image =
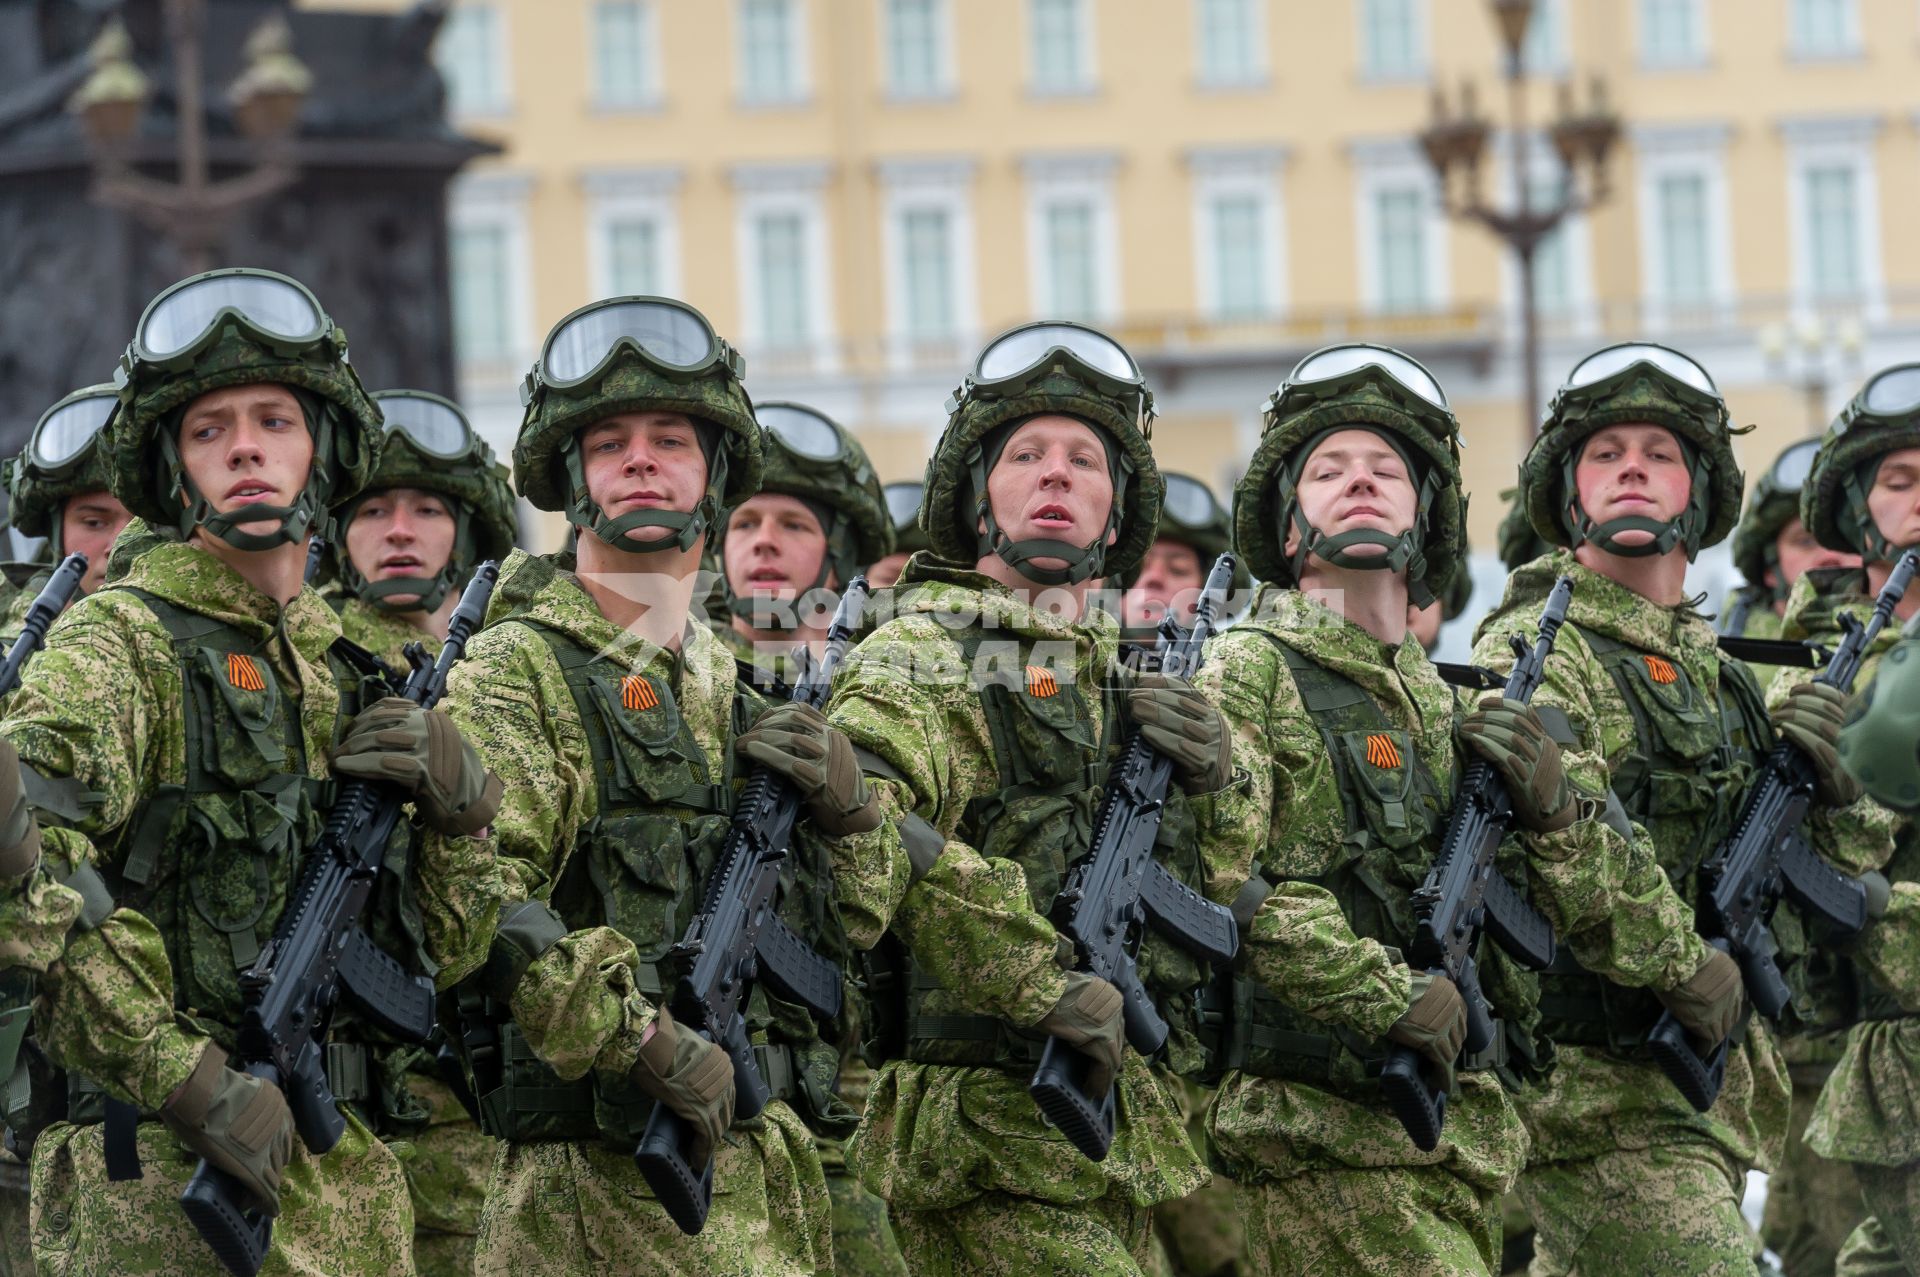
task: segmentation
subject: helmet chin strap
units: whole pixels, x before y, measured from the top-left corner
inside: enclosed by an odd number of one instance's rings
[[[1076,584],[1102,575],[1109,536],[1117,531],[1122,521],[1125,483],[1134,471],[1130,461],[1108,440],[1100,427],[1092,427],[1103,444],[1114,495],[1107,522],[1091,543],[1084,546],[1053,539],[1035,538],[1014,542],[1001,529],[991,508],[986,478],[1019,423],[1011,423],[989,449],[978,442],[968,453],[968,465],[976,494],[975,525],[984,524],[984,531],[976,533],[979,555],[994,554],[1021,575],[1038,584],[1052,586]],[[1059,559],[1065,564],[1059,568],[1042,568],[1033,562],[1040,558]]]
[[[1290,525],[1299,532],[1299,545],[1289,560],[1295,583],[1303,579],[1310,555],[1341,569],[1406,573],[1409,600],[1421,608],[1433,603],[1434,596],[1426,580],[1428,567],[1424,551],[1425,534],[1432,506],[1439,493],[1439,479],[1430,468],[1416,466],[1407,451],[1385,431],[1374,431],[1399,453],[1411,472],[1421,474],[1414,519],[1406,532],[1396,535],[1369,528],[1356,528],[1327,537],[1309,521],[1298,498],[1298,469],[1290,465],[1281,469],[1278,507],[1283,511],[1278,539],[1284,547]],[[1369,427],[1336,427],[1304,442],[1299,451],[1300,467],[1323,438],[1339,429]],[[1351,551],[1360,546],[1380,547],[1383,553],[1356,555]]]
[[[644,508],[610,519],[588,493],[577,435],[565,456],[565,465],[573,496],[565,513],[567,520],[613,548],[630,553],[649,553],[675,549],[683,552],[692,549],[718,521],[720,495],[724,490],[728,469],[728,456],[708,438],[714,428],[697,425],[695,433],[708,463],[708,480],[705,494],[691,512]],[[653,527],[666,530],[663,536],[644,539],[629,537],[630,532]]]
[[[1570,450],[1563,462],[1563,480],[1568,494],[1569,528],[1573,546],[1591,542],[1605,552],[1625,559],[1666,555],[1677,546],[1684,547],[1689,563],[1698,555],[1700,535],[1707,524],[1709,481],[1705,462],[1688,441],[1678,440],[1689,465],[1690,493],[1686,509],[1674,519],[1655,519],[1647,516],[1631,515],[1599,522],[1592,520],[1581,506],[1575,477],[1579,448]],[[1651,533],[1649,541],[1637,544],[1620,543],[1618,536],[1630,532]]]

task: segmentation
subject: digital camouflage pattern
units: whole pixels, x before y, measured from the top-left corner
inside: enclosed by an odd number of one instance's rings
[[[763,432],[764,462],[759,492],[788,495],[820,503],[842,516],[848,525],[843,545],[829,545],[830,562],[840,571],[840,583],[844,585],[867,566],[893,551],[894,527],[877,473],[862,445],[835,422],[848,455],[829,465],[796,456],[773,430]],[[802,408],[782,401],[768,401],[758,406],[762,410],[772,407]],[[818,414],[818,409],[804,408],[806,412]]]
[[[1378,1040],[1409,1007],[1413,975],[1390,946],[1355,933],[1335,895],[1315,880],[1344,860],[1348,825],[1331,759],[1275,638],[1364,690],[1442,785],[1455,774],[1454,697],[1414,638],[1387,645],[1310,595],[1268,585],[1257,594],[1248,617],[1213,641],[1195,684],[1223,711],[1232,730],[1236,784],[1193,802],[1213,898],[1230,898],[1256,861],[1275,886],[1242,936],[1242,970],[1293,1009],[1367,1042]],[[1439,1148],[1420,1153],[1377,1091],[1336,1089],[1235,1071],[1227,1073],[1207,1122],[1218,1156],[1236,1181],[1254,1272],[1291,1271],[1300,1235],[1318,1228],[1333,1238],[1312,1252],[1334,1271],[1377,1271],[1409,1261],[1443,1270],[1466,1240],[1484,1269],[1498,1266],[1498,1199],[1520,1171],[1528,1136],[1501,1082],[1490,1072],[1462,1073]],[[1692,970],[1687,949],[1668,936],[1687,918],[1671,895],[1652,890],[1659,870],[1599,821],[1585,820],[1556,835],[1526,835],[1525,877],[1555,930],[1601,966],[1643,981]],[[1342,1193],[1375,1200],[1378,1234],[1345,1223]],[[1443,1210],[1428,1236],[1396,1215],[1420,1200]],[[1431,861],[1434,847],[1422,843],[1391,891],[1408,892]],[[1485,971],[1491,987],[1519,974],[1498,958]],[[1284,1216],[1318,1201],[1328,1213],[1286,1223]],[[1364,1173],[1376,1171],[1378,1189],[1363,1192]]]
[[[1822,547],[1865,555],[1870,559],[1898,557],[1891,554],[1866,513],[1864,503],[1869,468],[1889,452],[1920,446],[1920,413],[1894,419],[1855,416],[1855,405],[1850,405],[1825,432],[1800,496],[1802,521]]]
[[[1773,482],[1772,467],[1754,486],[1732,535],[1731,550],[1735,567],[1749,584],[1762,587],[1763,577],[1770,568],[1777,568],[1778,562],[1775,543],[1783,530],[1800,516],[1800,490],[1780,490]],[[1786,590],[1777,590],[1775,597],[1784,599]]]
[[[999,1017],[1018,1027],[1035,1025],[1065,992],[1064,943],[1039,908],[1020,862],[971,847],[958,834],[969,807],[1000,793],[1000,772],[980,693],[961,644],[970,632],[960,619],[992,618],[986,633],[1017,680],[1021,661],[1043,661],[1060,688],[1085,688],[1096,740],[1103,729],[1099,687],[1117,651],[1117,624],[1102,611],[1080,625],[1030,606],[983,575],[915,557],[895,595],[896,615],[859,645],[836,680],[829,719],[900,775],[868,777],[886,819],[876,832],[842,838],[831,847],[841,914],[854,945],[871,948],[890,930],[945,992],[943,1004],[955,1013]],[[902,1249],[914,1273],[951,1271],[962,1249],[987,1271],[1031,1271],[1036,1254],[1077,1254],[1075,1272],[1134,1274],[1148,1244],[1145,1207],[1186,1194],[1207,1181],[1172,1096],[1141,1058],[1129,1051],[1118,1085],[1119,1128],[1107,1159],[1092,1163],[1043,1121],[1026,1088],[1025,1070],[886,1060],[846,1156],[866,1186],[888,1202]],[[916,882],[896,825],[916,813],[947,839],[927,876]],[[1035,1235],[1046,1221],[1058,1221],[1055,1233]]]
[[[1444,1277],[1499,1272],[1487,1259],[1490,1235],[1498,1247],[1498,1221],[1486,1210],[1486,1195],[1461,1179],[1419,1166],[1329,1169],[1285,1179],[1233,1186],[1254,1261],[1251,1271],[1266,1274],[1406,1274],[1410,1277]],[[1456,1120],[1450,1107],[1449,1126]]]
[[[1245,1226],[1235,1200],[1231,1180],[1215,1165],[1211,1182],[1186,1196],[1157,1204],[1152,1211],[1157,1277],[1232,1277],[1242,1271],[1246,1246]],[[1186,1114],[1188,1134],[1196,1149],[1207,1155],[1206,1113],[1213,1096],[1212,1089],[1168,1072],[1162,1077]]]
[[[408,643],[422,643],[436,656],[440,642],[404,618],[376,607],[360,598],[348,596],[340,602],[339,619],[342,631],[347,638],[378,657],[395,671],[403,674],[409,667],[403,654]]]
[[[1915,1227],[1920,1218],[1920,1179],[1911,1168],[1863,1167],[1860,1171],[1864,1204],[1873,1211],[1851,1235],[1843,1247],[1834,1270],[1841,1277],[1910,1277],[1920,1270],[1920,1230]]]
[[[1745,1185],[1745,1165],[1706,1142],[1667,1142],[1640,1148],[1621,1148],[1581,1160],[1530,1165],[1520,1183],[1521,1194],[1533,1211],[1537,1227],[1532,1275],[1550,1274],[1753,1273],[1754,1246],[1740,1207]]]
[[[10,1152],[0,1148],[0,1277],[34,1277],[29,1210],[28,1167]]]
[[[1534,559],[1551,552],[1553,547],[1534,530],[1528,516],[1525,502],[1520,499],[1520,488],[1514,487],[1502,491],[1499,495],[1501,501],[1506,504],[1506,511],[1497,530],[1497,555],[1510,573]]]
[[[610,677],[642,674],[673,688],[677,708],[716,775],[726,773],[737,671],[731,654],[704,626],[688,625],[679,655],[638,640],[606,619],[561,559],[543,560],[517,550],[504,564],[489,627],[476,637],[450,683],[447,706],[483,759],[504,781],[504,801],[492,827],[514,899],[547,898],[600,801],[587,730],[552,647],[523,620],[539,622],[604,655]],[[596,1141],[501,1142],[490,1170],[475,1271],[509,1277],[617,1272],[810,1274],[830,1263],[830,1205],[811,1132],[786,1102],[776,1100],[754,1121],[737,1121],[718,1155],[713,1209],[701,1234],[690,1238],[668,1219],[626,1150]],[[513,1019],[534,1050],[562,1079],[627,1075],[656,1008],[640,987],[636,944],[611,926],[572,931],[530,964],[511,996]]]

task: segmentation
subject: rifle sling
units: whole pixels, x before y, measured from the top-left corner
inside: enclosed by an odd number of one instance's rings
[[[944,850],[946,839],[930,823],[916,813],[908,812],[897,821],[897,828],[911,867],[910,886],[916,884],[928,875]],[[854,744],[855,756],[864,774],[894,781],[905,785],[905,778],[895,767],[866,747]]]

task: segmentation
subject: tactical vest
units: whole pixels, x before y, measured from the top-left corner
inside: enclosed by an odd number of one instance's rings
[[[1267,630],[1258,630],[1278,648],[1330,758],[1345,821],[1340,860],[1324,875],[1298,879],[1320,885],[1334,896],[1354,933],[1404,953],[1415,931],[1411,895],[1426,877],[1445,830],[1453,785],[1442,787],[1420,755],[1413,734],[1392,725],[1370,694],[1355,682],[1316,663]],[[1225,1065],[1253,1075],[1296,1081],[1344,1095],[1373,1091],[1392,1044],[1297,1012],[1255,979],[1236,976]],[[1496,1016],[1494,1042],[1486,1051],[1462,1060],[1464,1071],[1494,1069],[1511,1086],[1542,1070],[1545,1052],[1528,1031],[1537,992],[1532,978],[1507,959],[1492,941],[1483,939],[1477,958],[1483,985]]]
[[[749,725],[758,703],[745,687],[734,698],[728,740],[717,775],[677,705],[673,688],[662,678],[627,673],[556,629],[522,616],[515,620],[542,636],[561,669],[589,744],[597,796],[596,816],[581,829],[548,903],[571,931],[609,925],[634,943],[638,953],[637,985],[652,1003],[665,1002],[679,974],[667,956],[697,911],[730,827],[733,803],[731,739]],[[536,1056],[504,1008],[463,990],[461,1016],[482,1021],[487,1034],[465,1033],[485,1133],[508,1140],[602,1139],[631,1151],[645,1129],[654,1101],[624,1080],[594,1075],[565,1082]],[[821,1040],[806,1010],[780,1002],[756,985],[747,1008],[757,1062],[774,1098],[791,1100],[817,1130],[848,1134],[858,1117],[831,1093],[839,1053]],[[830,958],[846,948],[821,942],[842,934],[830,889],[830,868],[809,839],[797,838],[783,880],[779,909],[784,919]]]
[[[1634,724],[1633,748],[1612,776],[1612,789],[1630,818],[1647,830],[1660,864],[1680,896],[1691,905],[1699,899],[1701,864],[1732,830],[1759,763],[1773,740],[1761,691],[1750,670],[1736,660],[1722,660],[1716,689],[1697,688],[1682,665],[1576,624],[1576,628],[1613,683]],[[1624,987],[1582,969],[1564,946],[1543,981],[1542,1009],[1550,1036],[1562,1043],[1629,1051],[1640,1046],[1664,1008],[1651,991]],[[1797,953],[1782,953],[1784,972]]]

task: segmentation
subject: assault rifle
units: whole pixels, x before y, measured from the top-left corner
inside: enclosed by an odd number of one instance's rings
[[[1845,936],[1857,935],[1868,922],[1863,885],[1830,866],[1811,848],[1803,828],[1815,799],[1816,777],[1813,761],[1797,746],[1783,739],[1768,754],[1732,833],[1703,865],[1703,881],[1709,888],[1698,904],[1696,925],[1711,945],[1731,954],[1739,964],[1748,998],[1768,1020],[1776,1020],[1792,997],[1773,957],[1778,949],[1769,925],[1783,895]],[[1710,1109],[1723,1085],[1732,1036],[1713,1044],[1703,1056],[1672,1012],[1663,1012],[1647,1042],[1656,1061],[1697,1112]],[[1842,614],[1844,635],[1827,667],[1813,680],[1849,692],[1871,645],[1891,618],[1920,565],[1920,551],[1909,550],[1897,562],[1866,623]]]
[[[19,686],[27,660],[42,646],[47,631],[76,595],[89,566],[86,555],[74,553],[64,559],[31,604],[20,632],[0,662],[0,697],[9,694]]]
[[[669,1004],[676,1023],[723,1047],[734,1062],[735,1117],[754,1118],[772,1098],[754,1058],[744,1011],[754,982],[764,980],[781,998],[804,1006],[825,1021],[840,1015],[843,995],[841,971],[789,928],[775,913],[775,899],[802,798],[790,781],[762,767],[747,782],[736,805],[732,824],[699,910],[670,954],[684,968]],[[701,1232],[712,1203],[713,1164],[694,1167],[686,1154],[694,1135],[689,1123],[656,1102],[633,1159],[672,1220],[688,1235]],[[791,691],[791,701],[824,709],[834,671],[849,648],[869,592],[864,575],[848,584],[829,628],[823,657],[807,664]]]
[[[1496,855],[1513,819],[1511,792],[1485,759],[1476,759],[1466,768],[1435,863],[1411,898],[1416,926],[1407,957],[1411,967],[1447,977],[1455,984],[1465,1005],[1467,1025],[1464,1049],[1471,1054],[1486,1051],[1493,1043],[1495,1028],[1474,957],[1484,928],[1520,964],[1543,971],[1555,958],[1556,942],[1551,926],[1496,868]],[[1436,1149],[1446,1117],[1447,1091],[1432,1066],[1410,1047],[1395,1045],[1379,1081],[1389,1105],[1419,1150]],[[1573,587],[1572,577],[1563,575],[1551,590],[1531,649],[1517,633],[1510,638],[1516,661],[1503,689],[1504,697],[1528,703],[1544,678],[1544,664],[1565,621]]]
[[[303,571],[303,583],[310,584],[314,582],[324,558],[327,543],[320,535],[311,535],[308,540],[307,555]]]
[[[283,1089],[301,1142],[317,1157],[334,1147],[346,1127],[325,1074],[326,1040],[335,1007],[343,996],[374,1026],[405,1041],[426,1042],[435,1027],[435,989],[430,979],[414,976],[370,940],[357,924],[372,896],[392,832],[406,800],[401,790],[361,780],[345,781],[270,941],[240,979],[245,1006],[239,1027],[236,1057],[246,1072]],[[202,1159],[180,1200],[185,1213],[224,1267],[236,1277],[253,1277],[264,1261],[272,1239],[272,1217],[245,1209],[246,1192],[234,1177]],[[399,695],[427,709],[444,694],[448,673],[481,625],[500,570],[496,561],[480,564],[450,619],[448,635],[436,659],[430,661],[421,645],[410,643],[406,653],[413,669]]]
[[[1170,1031],[1139,977],[1136,954],[1148,925],[1205,962],[1224,965],[1234,957],[1240,940],[1232,913],[1176,880],[1153,857],[1172,776],[1172,761],[1146,743],[1137,726],[1130,729],[1103,796],[1089,852],[1069,871],[1052,909],[1055,923],[1074,943],[1080,967],[1116,986],[1122,992],[1127,1043],[1144,1056],[1160,1051]],[[1116,1126],[1115,1089],[1094,1096],[1086,1085],[1093,1060],[1059,1040],[1050,1038],[1028,1088],[1044,1115],[1090,1160],[1102,1161],[1110,1149]],[[1231,587],[1236,558],[1228,552],[1215,561],[1201,594],[1191,629],[1182,628],[1171,612],[1162,620],[1155,656],[1157,671],[1189,679],[1201,664],[1203,644],[1215,631],[1215,617]]]

